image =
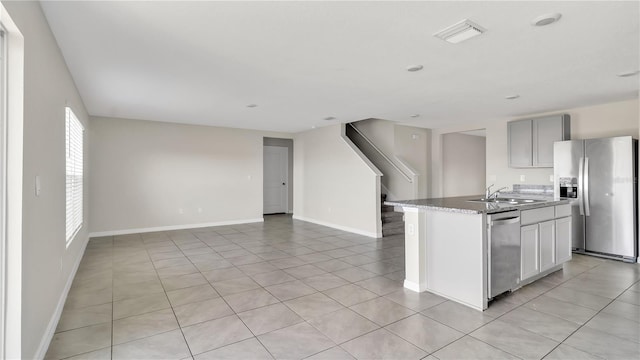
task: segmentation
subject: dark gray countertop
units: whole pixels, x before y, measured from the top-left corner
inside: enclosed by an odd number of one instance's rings
[[[470,196],[441,198],[408,200],[386,201],[383,204],[388,205],[404,207],[412,207],[430,210],[470,214],[495,213],[513,210],[525,210],[555,205],[568,204],[569,200],[555,200],[549,198],[539,202],[515,205],[507,203],[493,203],[471,202],[467,200],[480,199],[483,195]]]

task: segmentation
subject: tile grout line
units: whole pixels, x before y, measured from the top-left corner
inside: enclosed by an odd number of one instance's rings
[[[178,244],[173,240],[169,237],[167,238],[174,243],[174,244],[183,254],[190,262],[191,258],[190,260],[187,255],[184,255],[184,253]],[[164,333],[169,332],[174,330],[170,330],[168,331],[153,335],[151,335],[138,339],[133,340],[126,342],[126,343],[135,341],[150,337]],[[227,303],[227,304],[232,311],[234,311],[234,315],[238,316],[237,315],[237,314],[229,305],[223,297],[219,294],[218,294],[221,299]],[[145,312],[147,313],[132,315],[124,318],[152,313],[150,312]],[[156,269],[152,259],[150,259],[154,268],[156,271],[156,275],[160,275],[157,273],[157,269]],[[189,325],[189,326],[199,324],[210,320],[208,320],[194,324]],[[175,317],[175,311],[173,311],[173,305],[169,302],[173,312]],[[164,290],[165,296],[169,297],[166,293],[166,290]],[[182,328],[179,324],[179,322],[178,321],[178,325],[181,330],[182,330]],[[198,237],[194,235],[197,239],[201,241]],[[147,249],[145,246],[145,252],[146,250],[148,255],[148,253]],[[188,347],[188,342],[187,344],[186,339],[185,337],[185,341]],[[212,249],[213,251],[217,253],[216,251]],[[175,275],[178,276],[183,276],[181,275]],[[230,240],[228,240],[232,242],[234,241]],[[205,245],[207,245],[208,246],[209,245],[205,243]],[[197,286],[196,284],[195,286],[191,286],[193,287]],[[191,351],[189,347],[190,352],[191,354]],[[192,263],[194,266],[196,265]],[[183,332],[183,336],[184,338],[184,334]],[[234,267],[235,269],[235,266],[231,266]],[[161,282],[161,277],[160,280]],[[226,344],[229,345],[231,344]]]
[[[566,341],[566,340],[577,332],[588,324],[589,322],[615,301],[625,292],[627,291],[639,281],[637,281],[627,287],[622,293],[615,298],[610,300],[610,302],[599,310],[597,312],[581,325],[548,353],[544,356],[547,356],[554,350]],[[594,329],[595,330],[603,332],[609,335],[625,341],[629,341],[627,339],[621,338],[615,334],[611,334],[605,331]],[[597,357],[601,357],[599,355],[590,353],[588,351],[576,348],[576,349]],[[564,344],[567,346],[573,347],[574,346]],[[595,268],[601,265],[597,265]]]
[[[218,293],[220,300],[221,298],[233,313],[233,316],[240,320],[253,336],[255,338],[259,341],[257,337],[238,315],[238,314],[231,306],[223,296],[221,295],[209,281],[205,276],[205,278],[211,287]],[[182,329],[182,326],[181,326],[178,321],[178,325],[180,329],[186,344],[189,349],[190,352],[192,357],[196,355],[198,355],[211,351],[213,351],[220,348],[234,344],[247,340],[247,339],[240,340],[232,343],[226,344],[217,348],[211,349],[194,355],[189,345]],[[219,255],[221,255],[219,253],[212,248],[207,244],[205,243],[213,252]],[[263,347],[270,354],[273,358],[273,356],[264,345],[260,342]],[[204,277],[201,270],[196,267],[196,269],[198,269],[199,273]],[[197,323],[198,324],[199,324],[212,320],[205,320],[205,321]],[[191,260],[185,255],[190,262],[195,266]],[[237,269],[236,265],[232,266],[232,267]],[[188,326],[196,325],[196,324],[192,324]],[[172,309],[173,311],[173,306],[171,303]],[[194,236],[197,238],[196,234]],[[176,322],[177,320],[177,315],[176,317]],[[182,249],[179,250],[182,252]],[[199,238],[197,239],[201,241]],[[175,313],[174,311],[174,315],[175,317]],[[241,271],[240,269],[237,270]],[[250,291],[252,290],[247,290]]]
[[[192,359],[194,356],[193,351],[187,340],[182,327],[175,312],[174,307],[170,300],[166,290],[164,287],[164,284],[162,284],[165,291],[165,295],[173,313],[177,324]],[[191,264],[193,266],[197,269],[202,277],[202,273],[188,256],[184,254],[183,250],[180,247],[169,235],[167,235],[174,244],[183,255]],[[202,241],[190,231],[189,232],[190,234],[200,241]],[[211,249],[215,254],[219,254],[215,250]],[[161,284],[162,280],[160,277],[158,272],[158,276],[160,279]],[[209,248],[208,244],[204,243],[208,246]],[[213,290],[217,293],[215,289]],[[221,297],[219,293],[217,294]]]
[[[577,324],[579,327],[561,341],[551,339],[546,336],[528,330],[516,325],[511,325],[517,327],[522,330],[532,333],[558,343],[558,344],[554,347],[541,358],[543,358],[547,356],[566,341],[570,337],[585,326],[588,322],[596,316],[620,296],[619,294],[616,298],[610,300],[610,302],[598,311],[586,321],[582,325],[553,314],[549,314],[545,312],[539,311],[544,314],[559,319]],[[576,278],[580,275],[584,274],[606,263],[603,262],[573,276],[569,279],[558,284],[557,284],[544,292],[532,298],[499,316],[493,320],[472,331],[473,332],[481,328],[515,310],[522,307],[528,303],[544,295],[550,291],[559,287],[565,283]],[[580,305],[554,298],[555,300],[575,306],[583,307],[590,310],[594,310]],[[470,331],[467,335],[492,347],[493,345],[487,343],[482,340],[472,336]],[[590,352],[578,349],[579,350],[594,356],[599,357],[598,355],[590,353]],[[502,349],[499,350],[509,353],[510,355],[517,356]],[[635,284],[635,283],[627,287],[626,291]],[[537,311],[534,308],[530,310]],[[554,273],[552,273],[547,275],[548,276]],[[539,280],[544,279],[544,277],[540,279]]]
[[[524,306],[528,303],[536,299],[550,291],[560,286],[564,283],[570,280],[587,271],[585,271],[573,276],[569,279],[558,284],[554,286],[542,293],[518,305],[514,308],[496,317],[491,321],[474,330],[467,334],[469,336],[476,340],[480,341],[490,346],[492,346],[511,355],[519,358],[518,356],[498,347],[488,343],[471,335],[471,332],[474,332],[494,321],[497,320],[511,312]],[[558,345],[554,346],[551,350],[542,357],[543,358],[547,356],[554,350],[562,344],[568,337],[563,340],[564,341],[559,342],[553,339],[549,339],[549,338],[545,336],[528,330],[515,325],[509,324],[522,330],[545,338],[558,343]],[[542,313],[562,320],[569,321],[554,315],[541,312]],[[550,275],[554,273],[552,273],[545,276],[545,277]],[[545,279],[543,278],[537,279],[539,280]],[[534,311],[538,310],[530,309]],[[572,304],[576,306],[578,305]],[[578,329],[581,327],[580,325]]]
[[[233,310],[224,297],[224,296],[220,295],[224,302],[231,308],[235,315],[244,325],[252,334],[254,337],[263,347],[271,356],[275,358],[273,355],[264,344],[258,337],[247,325],[238,314],[235,310]],[[295,313],[297,313],[292,309],[283,301],[277,298],[278,302],[278,303],[283,305],[291,311]],[[314,328],[315,328],[313,325],[308,322],[308,320],[301,318],[304,321],[300,323],[305,323]],[[328,297],[327,295],[316,289],[313,289],[317,291],[312,294],[308,294],[311,295],[319,293],[320,293]],[[269,306],[274,304],[269,304],[271,305],[267,305],[260,307],[256,308],[247,310],[247,311],[251,311],[257,309]],[[263,335],[280,330],[283,328],[279,328],[281,329],[275,329],[271,331],[260,335]],[[287,301],[296,299],[302,297],[307,296],[309,295],[302,295],[302,296],[294,298],[287,300]],[[259,284],[257,285],[260,285],[260,289],[262,289],[266,291],[268,291],[265,287]],[[299,281],[303,282],[302,279],[296,279],[289,282]],[[284,269],[278,269],[273,271],[284,271]],[[253,279],[251,276],[245,273],[245,275],[252,279]],[[297,256],[288,254],[291,256],[289,257],[293,257],[297,258]],[[329,313],[332,313],[338,311],[343,309],[339,309]],[[227,346],[233,344],[232,342],[231,344],[227,344],[222,347]],[[334,345],[339,346],[338,344],[334,342]],[[237,342],[239,342],[244,341],[243,339]],[[242,270],[238,269],[240,271],[244,273]],[[278,284],[271,284],[274,285],[280,285]],[[327,349],[320,351],[321,352],[326,350]],[[312,356],[316,354],[314,354],[309,355]],[[361,336],[365,335],[366,334],[362,334]],[[216,349],[212,349],[211,351],[215,350]],[[236,294],[232,294],[230,295],[234,295]],[[349,307],[345,307],[343,308],[347,308]],[[233,266],[236,268],[238,267]],[[334,299],[331,300],[335,301]],[[339,305],[343,306],[342,304]],[[232,241],[232,242],[236,243],[233,241]],[[239,294],[243,292],[238,293]],[[234,343],[238,343],[236,342],[234,342]],[[286,283],[288,282],[283,282]],[[247,290],[250,291],[252,290]]]
[[[465,333],[463,337],[468,336],[487,345],[513,356],[519,358],[519,357],[505,350],[499,348],[482,340],[475,337],[470,334],[490,324],[499,319],[507,314],[520,308],[531,301],[560,286],[565,282],[570,280],[578,276],[576,275],[571,278],[554,286],[542,293],[520,304],[515,304],[514,303],[515,307],[500,315],[495,317],[489,315],[485,315],[493,318],[488,322],[484,323],[477,328]],[[524,329],[516,325],[511,325],[517,327],[522,330],[544,337],[548,339],[546,336],[532,332],[526,329]],[[429,318],[445,326],[450,327],[450,326],[441,322],[437,319],[432,318],[425,314],[423,314]],[[456,341],[462,338],[462,337],[444,346],[443,346],[438,349],[433,351],[432,354],[442,349]],[[563,342],[560,342],[548,353],[544,355],[546,356],[557,347],[565,341],[563,339]],[[563,319],[553,315],[544,313],[544,314],[552,316],[567,321],[566,319]],[[431,307],[435,307],[441,304],[437,304]],[[422,314],[423,309],[418,313]],[[557,342],[556,340],[551,339],[550,340]],[[459,331],[455,327],[454,330]],[[548,276],[554,273],[552,273],[547,275]],[[585,272],[581,272],[581,274]],[[538,280],[545,279],[544,278]]]
[[[219,293],[220,297],[231,310],[233,312],[235,317],[240,320],[247,329],[253,336],[261,345],[270,356],[275,359],[275,357],[269,350],[260,340],[244,321],[221,294],[220,295]],[[209,350],[202,352],[204,353],[225,347],[231,345],[247,340],[248,339],[244,339],[236,342],[231,343]],[[242,272],[242,270],[238,269],[234,264],[233,268],[235,268]],[[215,291],[215,288],[212,283],[211,285],[214,289]],[[280,303],[281,303],[279,299],[277,299]],[[264,307],[269,306],[268,304]],[[207,278],[207,282],[209,282]],[[260,287],[264,289],[262,286]],[[211,249],[214,251],[216,250]],[[247,274],[244,275],[248,276]],[[247,290],[250,291],[252,290]],[[254,309],[249,309],[252,310]]]
[[[592,319],[596,316],[604,309],[608,306],[618,297],[610,300],[609,303],[596,312],[595,314],[582,324],[578,324],[578,328],[573,331],[566,337],[557,345],[546,354],[542,357],[543,359],[549,355],[561,345],[565,344],[565,346],[573,347],[564,343],[564,342],[576,333],[585,326]],[[585,271],[578,274],[571,279],[567,280],[568,281],[574,279],[578,276],[588,272],[602,265],[603,264],[599,264]],[[593,356],[599,357],[598,355],[576,348],[576,349],[584,352]],[[559,284],[555,287],[549,290],[550,291],[556,288],[561,286],[564,282]],[[575,306],[581,306],[576,304],[571,304]],[[555,299],[561,301],[563,300]],[[547,315],[552,315],[551,313]],[[630,287],[634,285],[628,286]],[[557,317],[561,319],[563,318]]]
[[[489,322],[484,324],[478,328],[471,331],[467,333],[464,333],[463,337],[465,336],[469,336],[473,338],[470,334],[475,331],[491,323],[498,319],[500,319],[506,315],[522,307],[540,297],[547,294],[548,292],[560,287],[565,283],[579,276],[587,273],[592,270],[596,269],[603,264],[598,264],[583,271],[562,282],[555,285],[545,290],[541,293],[535,296],[520,304],[515,304],[514,303],[515,307],[499,315],[494,318]],[[568,335],[565,339],[561,341],[552,349],[545,356],[554,351],[560,344],[564,344],[564,341],[570,337],[576,332],[583,328],[586,324],[596,316],[604,311],[604,309],[612,303],[620,298],[621,294],[629,290],[633,286],[635,286],[638,281],[637,281],[627,287],[622,293],[617,295],[614,299],[612,299],[603,307],[599,310],[581,325],[578,324],[579,326],[572,334]],[[283,252],[289,255],[287,258],[299,258],[298,255],[294,255],[296,246],[299,247],[306,247],[307,241],[302,241],[298,239],[294,241],[294,245],[287,247],[276,247],[277,251]],[[267,244],[269,243],[263,239],[242,239],[242,241],[238,242],[241,238],[231,239],[224,239],[226,240],[247,251],[253,255],[258,256],[246,248],[241,244],[249,243],[260,242],[266,246],[272,246]],[[415,313],[401,319],[396,320],[392,323],[382,326],[377,329],[371,331],[360,335],[359,336],[341,343],[342,344],[353,340],[366,335],[372,332],[376,331],[380,329],[384,329],[389,332],[385,327],[400,321],[416,314],[420,314],[425,317],[426,315],[421,312],[432,307],[438,306],[440,304],[436,304],[430,307],[416,312],[413,309],[409,309],[415,312]],[[195,265],[189,257],[185,255],[184,250],[171,238],[169,238],[172,242],[180,251],[187,259],[192,265]],[[114,295],[115,295],[112,291],[112,327],[111,332],[112,340],[112,344],[111,348],[113,349],[113,335],[114,331],[113,324],[114,320],[113,319],[114,307],[113,309]],[[234,315],[238,317],[243,322],[244,326],[248,328],[242,319],[238,316],[238,312],[232,309],[224,297],[218,294],[229,308],[233,311]],[[236,269],[242,273],[247,277],[253,279],[251,276],[247,274],[243,271],[238,268],[238,265],[233,264],[228,268],[232,268]],[[199,241],[203,243],[208,247],[211,248],[210,244],[206,243],[202,240],[193,232],[189,231],[188,233],[195,237]],[[374,260],[372,263],[379,262],[393,261],[394,257],[388,257],[390,258]],[[319,239],[327,238],[338,237],[334,235],[327,235],[325,236],[317,237],[311,239],[323,241]],[[320,293],[328,297],[335,301],[335,300],[323,292],[334,288],[330,288],[323,291],[316,291],[312,294]],[[155,266],[155,262],[151,259],[150,259],[155,270],[156,275],[159,279],[159,275],[158,270]],[[167,291],[162,283],[162,279],[160,279],[161,284],[163,288],[163,291],[166,297],[168,297]],[[299,259],[305,262],[302,266],[311,264],[311,265],[315,264],[307,260]],[[354,282],[347,280],[348,284],[342,285],[341,286],[351,285],[355,285],[361,287]],[[567,320],[552,314],[548,314],[544,312],[541,312],[549,316],[565,320]],[[443,346],[437,349],[430,353],[432,354],[434,353],[449,345],[453,342]],[[430,319],[443,325],[443,326],[451,327],[435,319],[429,317]],[[309,321],[303,318],[303,322],[308,324],[317,330],[318,329],[311,324],[310,325]],[[386,277],[387,274],[378,274],[376,273],[374,277]],[[556,300],[567,303],[572,305],[581,306],[579,305],[570,303],[563,300],[553,298]],[[170,307],[171,307],[177,322],[177,317],[173,308],[173,304],[169,303]],[[290,309],[282,300],[276,298],[279,304],[283,304]],[[343,256],[339,258],[332,257],[332,260],[336,260],[341,261],[340,259],[344,258],[346,256]],[[484,343],[493,348],[499,349],[500,351],[504,351],[504,350],[498,348],[490,344]],[[303,279],[297,279],[289,282],[299,281],[303,283],[305,278],[301,278]],[[238,343],[236,342],[230,343],[220,347],[216,348],[217,349],[233,344]],[[202,271],[196,266],[197,270],[200,275],[204,276]],[[352,246],[359,246],[355,245],[344,246],[344,245],[336,249],[344,248]],[[353,268],[359,268],[361,267],[352,264],[348,264]],[[262,308],[270,305],[267,305],[256,308],[247,310],[248,311],[257,309]],[[407,340],[400,336],[401,340],[402,339],[415,346],[416,345]],[[351,308],[340,303],[341,307],[347,309]],[[532,333],[546,338],[546,336],[534,332],[530,332]],[[278,240],[275,244],[279,245],[285,243]],[[112,289],[113,291],[114,276],[112,272]],[[259,341],[263,347],[267,350],[268,353],[272,355],[268,349]],[[320,315],[321,316],[333,313],[338,310],[332,311],[328,313]],[[269,260],[262,259],[261,263],[262,262],[269,263]],[[249,330],[254,336],[257,340],[257,337],[250,328]],[[245,231],[238,231],[235,233],[241,233],[246,235]],[[266,290],[264,286],[260,285],[259,289]],[[308,254],[319,253],[324,253],[321,251],[317,251]],[[376,293],[376,299],[385,296],[381,296]],[[213,287],[213,284],[207,279],[208,284]],[[277,270],[285,271],[288,268],[282,269],[278,268]],[[407,307],[399,303],[393,302],[400,306]],[[145,250],[148,256],[149,255],[147,246]],[[114,261],[113,251],[112,254],[112,265]],[[183,337],[187,346],[186,339],[183,332]],[[340,344],[334,343],[337,347],[341,347]],[[332,271],[326,273],[333,275]],[[374,299],[364,300],[363,302],[369,301]],[[276,331],[281,329],[275,329],[270,332]],[[215,252],[213,253],[219,254],[215,250],[211,249]],[[289,299],[290,300],[296,299],[300,297]],[[359,304],[359,303],[350,305],[353,306]],[[609,334],[618,338],[620,338],[615,335]],[[309,296],[307,295],[303,295],[299,297]],[[178,325],[182,331],[182,329],[178,322]],[[330,251],[332,250],[325,250],[324,252]],[[185,244],[181,243],[182,246],[185,246]],[[235,293],[236,294],[240,294],[243,292]],[[522,329],[525,331],[529,331],[530,330]],[[283,251],[291,249],[291,251]],[[532,309],[534,312],[538,310]],[[390,249],[396,246],[391,246]],[[477,339],[476,340],[483,342],[481,340]],[[381,251],[383,249],[376,249]],[[193,354],[189,348],[190,353]],[[278,283],[273,285],[279,285]],[[220,235],[223,237],[224,238],[224,235]],[[356,244],[361,244],[359,243],[353,243]],[[244,240],[249,240],[245,242]],[[359,252],[355,254],[360,254]],[[589,265],[584,265],[587,267]],[[505,351],[506,353],[510,353],[508,352]],[[393,300],[387,299],[391,301]],[[399,336],[394,334],[395,336]],[[550,339],[554,341],[556,340]],[[458,340],[454,340],[454,342]],[[292,231],[292,229],[289,230]],[[112,357],[113,353],[112,351]],[[112,248],[113,250],[113,245]],[[583,264],[578,264],[581,265]],[[365,270],[367,269],[362,269]],[[181,275],[176,275],[179,276]],[[198,285],[193,285],[196,286]],[[336,288],[338,287],[333,287]],[[364,289],[367,290],[369,289]],[[235,294],[230,294],[233,295]],[[518,325],[513,325],[516,326]],[[243,341],[245,340],[240,340]],[[324,351],[327,349],[323,350]],[[436,355],[431,355],[434,356]]]

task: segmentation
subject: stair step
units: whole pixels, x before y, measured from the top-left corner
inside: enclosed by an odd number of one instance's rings
[[[381,210],[382,232],[383,236],[404,235],[404,216],[403,212],[399,211],[395,211],[396,209],[393,205],[386,205],[382,204],[386,201],[387,194],[381,194]],[[401,208],[397,209],[401,210]]]
[[[404,228],[405,225],[403,221],[399,222],[395,222],[383,223],[382,226],[383,230],[385,229],[400,228]]]
[[[381,207],[381,211],[384,212],[393,212],[394,210],[394,206],[388,205],[382,205]]]
[[[404,223],[404,219],[403,221],[402,217],[393,217],[391,218],[382,218],[382,223],[383,225],[388,224]]]
[[[402,218],[404,215],[404,213],[398,212],[383,212],[382,211],[381,216],[383,219],[384,220],[386,218]]]
[[[389,236],[396,235],[404,234],[404,227],[401,228],[385,229],[382,230],[383,237]]]

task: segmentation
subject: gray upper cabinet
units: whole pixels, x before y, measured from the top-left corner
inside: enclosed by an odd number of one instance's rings
[[[513,121],[508,123],[508,136],[509,158],[509,167],[532,167],[532,131],[531,120],[521,120],[519,121]]]
[[[508,123],[508,144],[509,166],[516,168],[539,167],[553,167],[553,143],[556,141],[569,140],[570,116],[567,114],[563,114],[530,119],[513,121]]]

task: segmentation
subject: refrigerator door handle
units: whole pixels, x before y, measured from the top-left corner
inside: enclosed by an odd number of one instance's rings
[[[584,188],[583,195],[584,208],[585,216],[590,216],[590,212],[589,189],[589,158],[585,156],[584,161],[584,176],[583,174]]]
[[[584,215],[584,163],[584,159],[582,156],[579,161],[578,180],[578,199],[580,215]]]

